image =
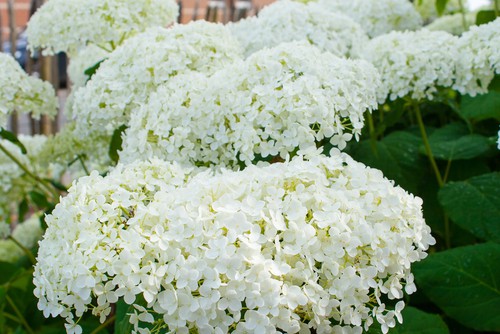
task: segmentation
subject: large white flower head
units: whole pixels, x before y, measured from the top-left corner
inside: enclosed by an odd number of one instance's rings
[[[242,45],[247,56],[266,47],[273,47],[285,42],[305,40],[324,51],[328,51],[338,56],[350,56],[358,54],[360,47],[366,43],[368,38],[361,26],[345,15],[327,11],[313,3],[305,4],[288,0],[281,0],[267,6],[259,12],[258,17],[251,17],[228,25],[229,29],[238,39]]]
[[[90,44],[98,45],[106,49],[111,50],[128,38],[149,27],[160,26],[165,26],[174,22],[178,14],[178,6],[174,0],[88,0],[49,0],[31,17],[27,27],[27,33],[30,49],[42,48],[44,54],[54,54],[60,52],[65,52],[72,56],[76,55],[78,51]]]
[[[424,29],[414,32],[394,32],[376,37],[368,43],[363,53],[364,58],[372,63],[379,71],[382,77],[382,88],[379,94],[379,102],[383,103],[387,99],[393,100],[407,96],[417,100],[426,98],[431,100],[438,87],[452,87],[456,78],[456,63],[459,52],[457,45],[458,37],[442,31],[430,31]]]
[[[400,31],[405,30],[414,30],[419,29],[422,25],[422,19],[410,1],[404,0],[318,0],[318,4],[324,8],[333,12],[340,12],[350,17],[361,25],[370,37],[378,36],[394,30]]]
[[[148,102],[133,116],[125,136],[120,156],[122,163],[155,156],[188,164],[234,167],[253,164],[256,158],[270,158],[279,156],[284,159],[298,150],[305,150],[328,141],[342,149],[353,136],[359,136],[363,123],[363,112],[376,108],[376,93],[380,83],[378,73],[372,65],[364,61],[339,58],[329,53],[322,53],[319,49],[304,42],[293,42],[256,52],[247,59],[226,67],[209,77],[198,74],[191,74],[175,78],[152,94]]]
[[[8,115],[14,111],[22,113],[31,113],[36,119],[42,115],[55,116],[57,112],[57,99],[54,89],[51,84],[35,77],[29,76],[21,67],[13,57],[5,53],[0,53],[0,127],[5,127]]]
[[[472,27],[460,37],[458,44],[461,54],[457,59],[459,63],[458,68],[458,77],[457,82],[454,88],[463,94],[469,94],[473,96],[479,93],[485,93],[495,73],[500,74],[500,18],[497,19],[487,24]]]
[[[403,290],[411,294],[415,289],[410,264],[425,257],[428,246],[435,242],[422,217],[422,201],[385,179],[380,171],[368,168],[345,155],[337,154],[331,158],[317,156],[308,161],[297,159],[264,167],[251,166],[240,172],[202,172],[186,181],[184,173],[165,161],[164,168],[138,164],[118,170],[104,179],[95,174],[79,180],[47,219],[48,229],[41,243],[34,275],[35,294],[40,300],[38,305],[45,315],[62,315],[71,322],[89,309],[103,321],[118,298],[136,307],[130,319],[138,333],[144,322],[154,323],[165,332],[266,333],[284,332],[289,333],[307,333],[311,327],[319,333],[343,332],[350,329],[356,333],[378,321],[384,333],[401,318]],[[385,298],[398,301],[394,309],[383,304]],[[168,187],[154,185],[170,183]]]
[[[102,63],[97,72],[87,84],[75,92],[74,101],[72,112],[83,132],[87,127],[99,126],[117,127],[128,122],[131,111],[143,104],[149,95],[172,77],[187,71],[198,71],[206,73],[212,73],[221,67],[241,57],[240,47],[224,25],[199,21],[185,25],[176,25],[169,29],[161,28],[153,28],[128,40],[119,48],[112,53],[106,61]]]
[[[142,239],[134,239],[137,235],[131,232],[128,225],[132,223],[134,215],[144,212],[159,190],[167,192],[185,183],[190,170],[185,170],[176,165],[170,165],[156,159],[150,161],[136,163],[126,167],[119,165],[104,178],[96,171],[75,181],[69,192],[46,219],[48,228],[44,238],[41,242],[34,277],[36,288],[35,295],[40,298],[39,305],[45,316],[54,316],[61,315],[71,319],[70,309],[75,309],[77,317],[84,312],[94,296],[102,296],[98,298],[99,307],[107,303],[108,308],[99,310],[109,315],[109,303],[116,302],[117,298],[125,295],[127,301],[131,293],[122,289],[116,292],[112,291],[117,285],[123,288],[136,281],[137,277],[131,276],[134,265],[133,258],[137,256],[141,259],[145,249],[141,248]],[[118,280],[106,282],[107,277],[114,277]],[[66,243],[74,239],[77,243]]]

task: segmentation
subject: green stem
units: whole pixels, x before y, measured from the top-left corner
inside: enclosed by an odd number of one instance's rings
[[[493,1],[494,3],[494,9],[495,15],[496,17],[500,16],[500,9],[499,0],[495,0]]]
[[[425,128],[420,110],[419,106],[415,102],[414,109],[418,124],[420,129],[421,135],[429,161],[431,165],[437,180],[438,184],[440,188],[444,185],[443,179],[439,170],[436,162],[433,155]]]
[[[450,227],[450,223],[448,215],[445,212],[444,217],[444,227],[445,239],[445,243],[446,249],[450,249],[451,247]]]
[[[36,260],[35,258],[29,249],[28,249],[23,245],[16,239],[11,235],[7,238],[10,240],[14,242],[19,248],[23,250],[23,251],[27,256],[32,264],[34,265],[36,264]]]
[[[34,174],[21,162],[8,150],[1,144],[0,145],[0,150],[5,154],[16,164],[23,170],[26,175],[27,175],[35,181],[40,185],[43,186],[44,190],[48,192],[49,195],[55,196],[54,199],[58,199],[59,195],[52,187],[52,186],[46,183],[45,181]]]
[[[13,301],[8,294],[7,296],[6,294],[6,299],[9,304],[12,308],[16,314],[18,318],[22,324],[25,328],[28,333],[29,334],[34,334],[34,332],[29,325],[26,320]]]
[[[450,158],[447,163],[447,164],[444,176],[443,177],[443,181],[444,185],[446,183],[449,176],[449,172],[450,172],[452,160]]]
[[[373,153],[377,156],[378,156],[378,153],[376,143],[377,140],[376,135],[375,128],[374,124],[373,117],[370,111],[365,112],[367,113],[366,119],[368,120],[369,132],[370,138],[370,142]]]
[[[16,317],[8,313],[4,312],[3,315],[7,318],[22,325],[21,319],[20,321],[17,317]]]
[[[466,17],[465,12],[465,8],[463,4],[463,0],[458,0],[459,4],[460,10],[462,21],[462,23],[464,31],[468,30],[467,29]]]
[[[78,155],[78,159],[80,162],[84,171],[87,174],[85,175],[90,175],[90,173],[86,166],[84,161],[81,155]]]
[[[114,315],[110,317],[103,323],[93,331],[92,330],[91,334],[96,334],[103,330],[108,326],[115,321],[116,315]]]

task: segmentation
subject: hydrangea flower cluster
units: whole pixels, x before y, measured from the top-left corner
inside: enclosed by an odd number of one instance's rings
[[[160,332],[241,333],[309,332],[313,327],[318,334],[336,331],[359,333],[376,321],[385,333],[401,319],[403,290],[410,294],[415,291],[410,265],[426,256],[425,250],[435,242],[422,217],[422,201],[385,179],[380,171],[371,169],[339,152],[330,158],[320,155],[308,161],[297,159],[264,167],[251,166],[242,171],[200,172],[193,176],[175,164],[156,160],[135,163],[128,167],[120,166],[105,178],[94,173],[77,181],[46,221],[49,226],[41,243],[34,275],[35,294],[40,300],[38,305],[45,315],[62,316],[68,320],[68,331],[78,330],[77,317],[90,310],[103,322],[119,297],[136,308],[131,318],[136,333],[149,333],[143,326],[149,322]],[[395,309],[383,304],[386,297],[397,301]]]
[[[324,8],[333,12],[340,12],[350,17],[361,25],[370,37],[375,37],[392,31],[413,30],[419,29],[422,25],[422,19],[410,1],[404,0],[379,0],[375,1],[357,0],[318,0],[318,4]]]
[[[432,99],[439,86],[444,87],[450,87],[454,84],[456,77],[456,60],[460,51],[457,47],[458,37],[442,31],[430,31],[423,29],[418,31],[394,32],[376,37],[369,42],[363,54],[364,58],[372,63],[380,72],[383,84],[379,93],[379,102],[383,103],[387,98],[394,100],[408,95],[415,100],[426,98]]]
[[[160,26],[165,26],[174,22],[178,14],[178,6],[174,0],[144,0],[140,1],[128,0],[48,0],[31,18],[27,27],[29,46],[32,52],[35,48],[42,48],[44,53],[49,55],[64,51],[71,57],[77,54],[79,50],[84,48],[89,44],[98,45],[106,49],[111,50],[128,38],[149,27]]]
[[[257,52],[245,60],[227,66],[209,77],[193,73],[172,79],[150,96],[150,101],[134,114],[124,138],[120,161],[127,162],[156,156],[186,164],[237,167],[241,162],[245,165],[250,165],[257,155],[263,158],[279,156],[283,159],[297,150],[307,150],[323,140],[328,141],[342,149],[350,138],[359,135],[364,121],[363,112],[377,108],[376,95],[380,83],[378,73],[372,65],[362,60],[349,60],[325,53],[305,42],[293,42]]]
[[[40,222],[40,218],[38,214],[34,214],[27,220],[21,223],[17,224],[12,232],[12,237],[24,247],[28,249],[32,249],[41,238],[43,233],[43,231]],[[0,261],[5,262],[14,262],[24,255],[23,251],[13,240],[2,240],[1,235],[0,236]],[[0,228],[9,227],[9,225],[3,222],[0,222]]]
[[[145,212],[147,204],[153,201],[157,192],[168,192],[185,183],[191,170],[167,164],[155,159],[151,161],[134,163],[125,167],[118,165],[105,179],[96,171],[75,181],[69,192],[56,207],[50,216],[45,217],[48,227],[40,246],[34,277],[36,288],[34,292],[40,299],[38,306],[43,311],[45,316],[55,316],[60,315],[72,319],[70,309],[76,308],[76,316],[80,316],[86,309],[92,298],[90,286],[101,296],[98,301],[99,307],[94,311],[105,317],[110,311],[109,304],[117,301],[114,297],[123,296],[130,301],[132,291],[120,290],[113,296],[105,290],[98,292],[100,288],[109,289],[111,282],[106,282],[106,272],[116,272],[117,279],[125,280],[120,286],[125,287],[129,279],[135,282],[135,277],[129,276],[134,265],[128,257],[138,255],[136,247],[132,245],[141,240],[127,228],[128,220],[138,212]],[[67,243],[70,239],[76,242]]]
[[[288,0],[281,0],[267,6],[259,12],[258,17],[252,17],[227,25],[232,33],[236,36],[243,47],[247,56],[266,47],[273,47],[285,42],[305,40],[323,50],[328,51],[338,56],[350,56],[358,54],[360,49],[367,41],[368,37],[362,28],[350,18],[342,14],[330,12],[314,3],[305,4]]]
[[[37,118],[44,114],[51,116],[55,116],[57,112],[57,100],[55,92],[53,88],[49,83],[28,75],[21,67],[13,57],[5,53],[0,53],[0,68],[2,69],[0,75],[0,128],[5,127],[8,115],[14,111],[25,113],[31,113],[33,117]]]
[[[486,93],[489,84],[493,78],[495,73],[500,74],[500,33],[500,18],[497,19],[487,24],[472,27],[459,38],[458,47],[461,52],[460,57],[457,57],[459,79],[454,88],[463,94],[469,94],[473,96],[479,93]]]
[[[213,73],[217,69],[241,57],[241,50],[235,39],[223,25],[200,21],[184,25],[176,25],[169,29],[161,28],[153,28],[128,40],[111,54],[86,85],[75,92],[72,110],[73,116],[78,119],[78,126],[82,132],[95,126],[100,127],[117,127],[128,122],[131,111],[141,105],[156,88],[178,74],[188,71],[197,71],[207,73]]]

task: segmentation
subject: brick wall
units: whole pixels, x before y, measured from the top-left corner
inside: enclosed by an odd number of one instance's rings
[[[14,20],[16,27],[18,31],[25,26],[29,16],[30,0],[14,0],[14,6],[15,16]],[[8,40],[9,36],[9,22],[7,0],[0,0],[0,6],[1,24],[2,22],[1,31],[2,41]]]

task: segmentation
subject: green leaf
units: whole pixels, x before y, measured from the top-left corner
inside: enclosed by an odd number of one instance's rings
[[[462,96],[460,113],[462,117],[469,120],[478,121],[493,118],[500,121],[500,92],[494,90],[490,90],[487,94],[479,95],[473,97],[467,96],[469,95]]]
[[[26,198],[24,198],[21,202],[18,207],[18,220],[19,222],[23,222],[26,214],[28,213],[29,209],[28,202]]]
[[[489,91],[491,91],[493,90],[497,92],[500,92],[500,76],[498,73],[492,80],[489,85],[488,88]]]
[[[446,334],[450,333],[446,324],[439,315],[426,313],[414,307],[407,306],[402,310],[403,323],[401,324],[397,323],[395,327],[389,330],[389,334]],[[383,333],[378,323],[375,321],[366,334],[381,334]]]
[[[441,16],[444,12],[446,8],[446,6],[448,2],[448,0],[436,0],[435,5],[436,10],[439,16]]]
[[[477,176],[465,181],[447,183],[439,192],[439,201],[453,222],[481,239],[500,242],[500,173],[496,172]]]
[[[20,269],[21,268],[19,268],[13,264],[6,262],[0,262],[0,274],[1,272],[0,279],[0,285],[2,285],[8,282],[16,276]]]
[[[60,191],[67,192],[68,190],[66,186],[65,186],[61,183],[52,179],[47,178],[43,179],[48,182],[56,189]]]
[[[5,331],[4,327],[5,327],[6,320],[4,315],[4,311],[6,303],[6,298],[7,290],[5,287],[1,286],[0,287],[0,333],[4,333]]]
[[[466,126],[460,123],[451,123],[442,128],[435,130],[429,137],[429,141],[433,155],[436,159],[453,160],[470,159],[481,155],[487,152],[490,148],[490,143],[488,138],[475,134],[470,134]],[[420,146],[420,152],[424,154],[426,153],[424,145]]]
[[[478,12],[476,16],[476,25],[486,24],[487,23],[495,20],[496,19],[496,15],[494,10],[482,10]]]
[[[27,151],[24,145],[22,144],[14,133],[9,131],[5,129],[0,127],[0,137],[11,142],[20,148],[22,154],[26,154],[28,152]]]
[[[100,66],[107,58],[106,58],[99,61],[92,66],[88,68],[84,71],[84,74],[88,76],[88,77],[87,81],[91,79],[94,74],[96,73]]]
[[[432,254],[424,260],[413,265],[413,270],[417,285],[428,296],[430,300],[443,310],[447,315],[464,325],[479,331],[500,331],[500,319],[498,308],[500,301],[500,245],[495,243],[485,243],[476,245],[456,248],[449,250]]]
[[[406,306],[402,312],[403,319],[403,323],[398,325],[393,329],[388,332],[391,334],[446,334],[450,333],[446,324],[439,315],[426,313],[416,308]]]
[[[119,158],[118,151],[120,151],[122,147],[122,133],[127,129],[127,125],[123,125],[116,129],[115,130],[112,136],[110,145],[109,150],[109,156],[114,163],[117,163]]]
[[[131,333],[133,329],[132,325],[129,321],[129,313],[133,313],[134,307],[125,303],[121,298],[116,304],[116,312],[115,329],[115,333]]]
[[[416,192],[418,183],[423,170],[425,167],[425,160],[418,153],[421,140],[419,136],[410,132],[404,131],[399,131],[392,133],[375,143],[376,152],[373,151],[369,140],[365,140],[355,145],[351,154],[353,158],[375,168],[382,170],[386,177],[395,181],[398,185],[411,192]]]
[[[28,193],[30,197],[34,204],[38,206],[41,209],[45,208],[49,208],[51,205],[47,200],[46,196],[43,194],[39,192],[35,191],[32,191]]]

